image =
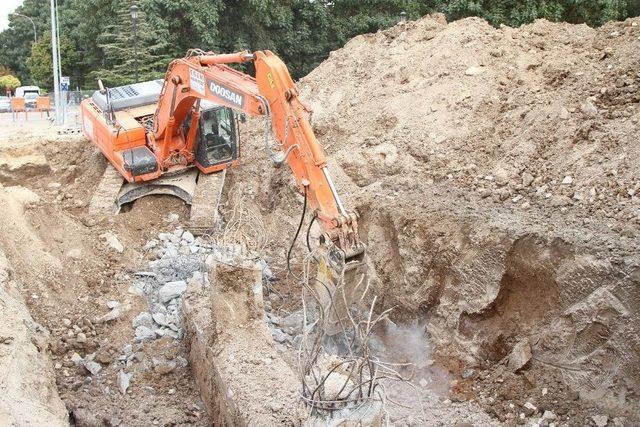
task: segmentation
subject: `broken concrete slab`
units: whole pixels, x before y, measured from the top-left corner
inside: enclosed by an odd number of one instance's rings
[[[183,305],[187,341],[190,348],[190,362],[204,402],[214,425],[300,425],[307,417],[307,412],[300,398],[298,378],[296,374],[282,358],[275,347],[264,319],[264,308],[262,298],[262,269],[253,262],[241,262],[238,266],[214,262],[210,273],[211,287],[205,290],[200,287],[190,287],[183,297]]]

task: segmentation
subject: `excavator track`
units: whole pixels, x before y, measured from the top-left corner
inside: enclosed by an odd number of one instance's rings
[[[214,228],[218,218],[218,209],[226,176],[226,169],[220,172],[209,174],[200,173],[197,184],[191,207],[190,222],[190,231],[196,235],[201,235]]]
[[[116,202],[117,197],[124,180],[122,176],[111,164],[107,164],[104,174],[90,202],[88,211],[90,215],[95,216],[104,215],[109,216],[115,214],[120,210]]]

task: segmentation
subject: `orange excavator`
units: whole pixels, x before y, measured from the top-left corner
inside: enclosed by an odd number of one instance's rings
[[[346,301],[333,301],[331,296],[339,283],[361,283],[364,272],[364,244],[358,239],[357,214],[345,209],[330,175],[325,155],[313,132],[310,120],[311,110],[300,101],[298,91],[285,64],[271,51],[241,52],[230,54],[214,54],[192,49],[185,57],[171,62],[164,79],[105,89],[100,82],[100,90],[82,102],[81,109],[84,134],[104,153],[110,164],[91,203],[96,211],[105,206],[120,206],[146,194],[157,193],[170,193],[182,198],[191,205],[192,227],[204,218],[205,227],[217,208],[215,198],[219,198],[226,169],[237,164],[240,156],[239,123],[245,115],[265,117],[281,150],[271,158],[278,164],[287,162],[295,177],[306,207],[310,207],[322,230],[317,251],[318,269],[316,288],[324,306],[343,305]],[[228,65],[252,63],[255,69],[255,78],[234,69]],[[328,326],[335,332],[341,316],[328,313],[333,319],[333,326]],[[332,312],[345,311],[334,307]]]

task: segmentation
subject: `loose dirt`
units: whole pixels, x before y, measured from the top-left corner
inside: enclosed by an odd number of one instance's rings
[[[330,169],[345,203],[360,212],[361,238],[367,243],[380,310],[394,306],[394,326],[376,335],[383,355],[417,364],[418,372],[409,388],[389,386],[390,396],[415,404],[410,408],[392,408],[390,418],[398,425],[474,423],[479,424],[633,425],[640,422],[639,287],[640,283],[639,120],[640,19],[608,24],[600,29],[541,21],[519,28],[493,28],[478,18],[449,23],[437,14],[378,33],[356,37],[301,81],[302,99],[313,106],[313,125],[330,159]],[[44,126],[31,131],[23,125],[0,132],[0,194],[4,217],[0,227],[0,243],[18,290],[34,321],[50,334],[48,339],[32,339],[29,330],[17,341],[43,376],[43,394],[35,397],[33,406],[65,420],[56,393],[76,425],[211,425],[189,366],[186,344],[166,337],[144,344],[133,343],[132,319],[148,308],[148,301],[128,292],[136,271],[150,260],[144,244],[186,219],[187,207],[172,198],[145,198],[113,219],[98,221],[87,215],[87,205],[106,165],[101,155],[80,136],[56,135]],[[286,272],[286,253],[300,216],[302,200],[286,167],[274,170],[263,147],[261,124],[253,120],[243,126],[243,165],[230,171],[222,208],[227,227],[217,239],[241,244],[265,258],[275,277],[265,288],[271,311],[283,317],[299,309],[300,288]],[[104,233],[115,235],[124,248],[122,254],[106,244]],[[298,241],[292,262],[297,270],[307,249]],[[123,395],[119,389],[118,372],[130,374],[130,385]],[[157,368],[154,357],[175,363],[169,372]],[[113,320],[99,319],[114,307],[119,307]],[[178,215],[177,224],[164,221],[170,212]],[[399,334],[408,348],[397,352]]]
[[[189,212],[182,202],[168,198],[148,198],[114,219],[99,222],[85,214],[88,203],[106,165],[101,155],[81,136],[56,135],[54,131],[31,133],[25,131],[17,138],[2,142],[0,158],[9,160],[0,164],[0,181],[4,186],[0,191],[4,217],[0,227],[0,244],[21,286],[19,290],[26,300],[29,312],[48,335],[38,350],[50,358],[58,394],[66,406],[70,421],[77,426],[128,425],[210,425],[186,360],[187,352],[182,342],[167,338],[143,344],[135,344],[131,320],[147,307],[147,301],[127,291],[134,281],[132,270],[146,263],[141,249],[150,237],[170,226],[164,220],[171,211],[183,217]],[[122,255],[109,247],[101,236],[107,232],[114,233],[125,247]],[[130,386],[124,395],[119,391],[117,377],[121,368],[130,376]],[[118,303],[120,313],[115,319],[106,321],[99,319],[111,311],[108,304]],[[158,360],[174,361],[176,368],[167,373],[158,368]],[[94,376],[85,366],[93,360],[102,369]],[[125,364],[120,360],[129,344],[131,353]],[[28,418],[17,417],[16,425],[28,424]],[[34,369],[33,374],[46,378],[45,371]]]
[[[554,24],[542,20],[518,29],[492,27],[480,19],[467,19],[449,24],[438,14],[351,40],[300,82],[302,99],[313,107],[313,126],[330,159],[330,168],[344,201],[360,213],[361,234],[377,273],[375,284],[385,308],[396,306],[396,321],[422,319],[435,357],[455,375],[448,400],[476,402],[497,419],[509,423],[539,421],[547,409],[562,423],[584,424],[601,415],[622,424],[638,422],[640,385],[638,329],[640,219],[638,138],[640,134],[639,84],[640,20],[634,19],[593,29],[583,25]],[[283,230],[289,243],[300,215],[301,197],[295,192],[289,172],[272,168],[266,155],[258,122],[245,131],[244,165],[231,173],[234,185],[228,192],[229,205],[251,213],[247,233],[259,226],[270,265],[281,275],[284,270]],[[287,301],[294,301],[297,289],[285,280],[274,285]],[[524,359],[524,367],[509,369],[509,359]],[[299,243],[297,263],[307,250]]]

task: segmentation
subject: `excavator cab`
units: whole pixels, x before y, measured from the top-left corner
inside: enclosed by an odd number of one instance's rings
[[[209,172],[208,169],[219,165],[231,163],[239,157],[239,133],[238,118],[231,108],[224,107],[203,105],[200,115],[198,126],[197,143],[195,156],[197,162],[203,171]]]

